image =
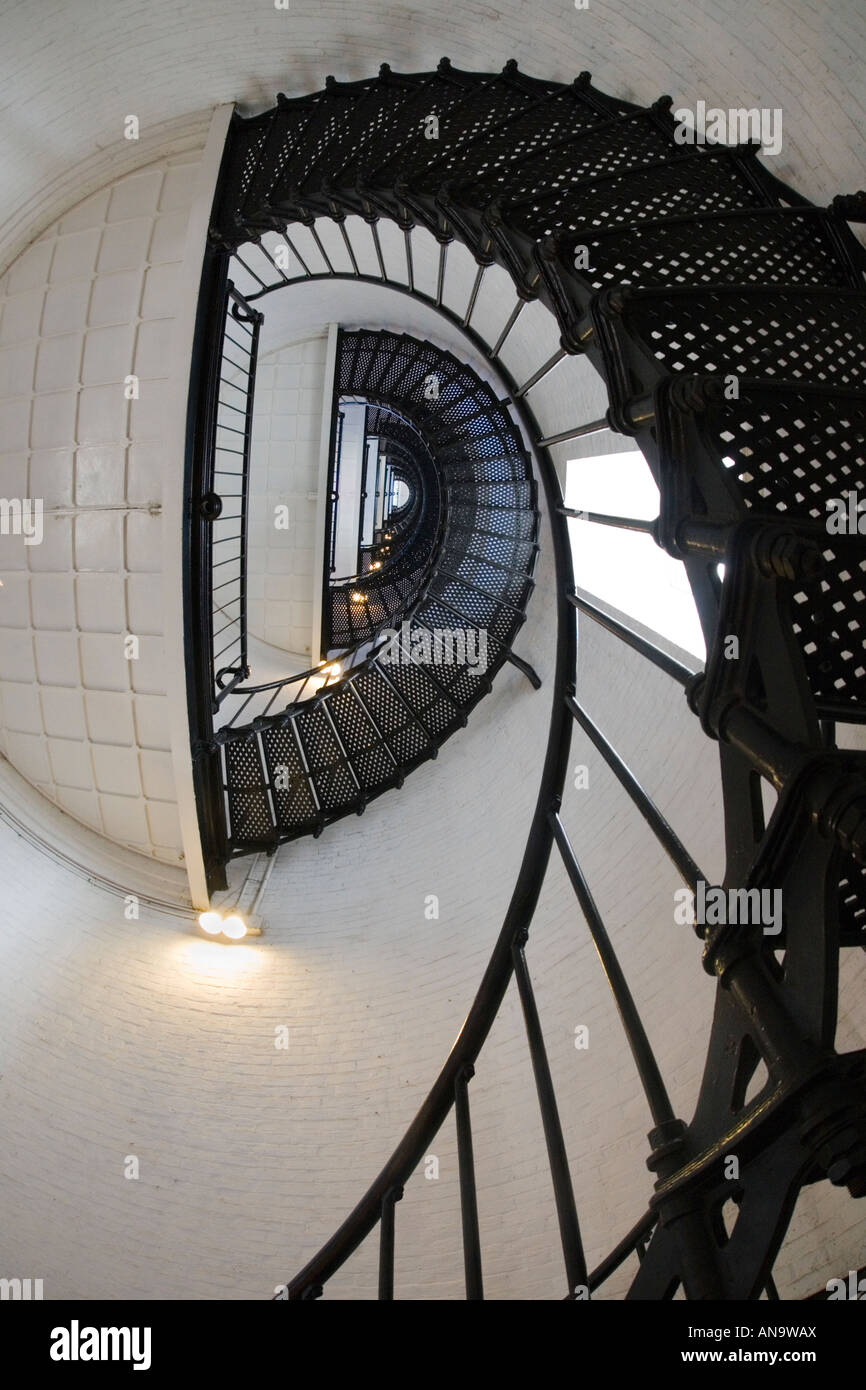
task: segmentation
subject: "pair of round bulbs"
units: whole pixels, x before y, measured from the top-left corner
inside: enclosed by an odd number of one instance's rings
[[[216,911],[204,911],[199,916],[198,921],[203,931],[210,935],[215,936],[221,934],[232,940],[241,940],[247,933],[247,927],[241,917],[233,913],[224,918]]]

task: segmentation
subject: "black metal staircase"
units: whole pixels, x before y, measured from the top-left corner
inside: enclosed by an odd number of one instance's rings
[[[441,312],[488,361],[535,449],[552,530],[558,585],[554,713],[537,806],[509,910],[466,1023],[415,1121],[359,1205],[288,1287],[290,1298],[313,1298],[375,1226],[380,1230],[380,1298],[392,1298],[396,1200],[453,1107],[459,1141],[467,1297],[483,1296],[467,1085],[512,976],[521,994],[563,1244],[566,1298],[585,1297],[637,1250],[641,1261],[630,1298],[773,1298],[772,1266],[801,1186],[822,1179],[866,1193],[866,1055],[834,1051],[838,950],[866,941],[866,755],[836,747],[835,722],[865,722],[866,541],[861,532],[830,534],[827,502],[844,494],[866,502],[866,334],[863,250],[847,223],[866,219],[863,194],[817,209],[766,171],[753,144],[730,148],[679,144],[668,97],[645,110],[601,94],[584,73],[570,86],[529,79],[512,62],[498,75],[458,72],[444,59],[435,73],[392,74],[286,99],[258,117],[233,120],[216,206],[205,283],[210,288],[239,263],[251,305],[309,280],[351,278],[400,289]],[[705,968],[719,983],[703,1088],[690,1123],[675,1116],[610,939],[559,816],[573,720],[590,735],[691,889],[702,880],[696,863],[580,704],[575,685],[575,607],[665,670],[719,749],[725,811],[726,889],[783,891],[783,932],[767,937],[759,923],[696,924]],[[587,1272],[559,1119],[524,949],[552,847],[557,845],[612,987],[652,1115],[648,1164],[656,1180],[646,1211],[595,1271]],[[431,754],[483,691],[484,680],[399,667],[386,674],[375,662],[298,713],[286,712],[235,739],[198,726],[200,795],[207,796],[222,741],[233,837],[246,848],[267,847],[357,808]],[[605,428],[636,438],[662,494],[654,538],[686,566],[707,641],[706,671],[693,675],[573,592],[566,518],[550,451]],[[535,497],[528,463],[509,417],[461,383],[456,363],[447,382],[456,406],[422,422],[448,473],[448,530],[416,621],[486,623],[496,640],[493,665],[504,660],[526,601],[536,541]],[[605,380],[610,403],[604,420],[546,420],[546,384],[584,354]],[[538,298],[555,318],[561,345],[522,382],[510,378],[501,354],[527,303]],[[472,324],[484,273],[495,262],[512,277],[515,301],[496,338],[484,339]],[[464,313],[446,303],[447,254],[455,241],[473,253],[477,268]],[[364,393],[397,407],[370,331]],[[415,283],[419,239],[433,235],[439,248],[435,291]],[[461,428],[475,434],[490,471],[460,474]],[[382,221],[399,228],[406,258],[398,273],[383,252]],[[762,777],[779,795],[766,824],[759,791]],[[320,233],[323,219],[340,230],[342,261]],[[732,1196],[740,1214],[729,1235],[719,1213]],[[407,348],[399,390],[420,375]],[[763,1061],[767,1082],[747,1101],[748,1083]],[[275,790],[276,763],[290,767],[290,790]],[[737,1152],[738,1180],[726,1179],[724,1157]],[[193,398],[195,419],[207,420],[204,391]],[[633,526],[628,518],[593,517],[602,524]]]
[[[318,834],[334,819],[362,811],[379,793],[400,785],[409,771],[436,754],[443,741],[465,724],[473,706],[488,692],[525,618],[537,550],[536,487],[528,454],[513,420],[490,387],[450,353],[406,335],[361,330],[341,335],[334,397],[357,396],[402,418],[416,433],[426,457],[424,510],[415,526],[378,569],[337,587],[331,598],[331,643],[341,651],[320,667],[264,686],[235,678],[220,696],[218,722],[209,739],[224,793],[224,839],[227,855],[267,851],[301,835]],[[222,581],[221,537],[214,538],[212,572]]]

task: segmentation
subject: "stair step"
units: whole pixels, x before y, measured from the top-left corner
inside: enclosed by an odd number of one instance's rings
[[[495,199],[515,214],[524,204],[543,198],[548,205],[567,202],[577,188],[583,189],[594,180],[617,173],[622,174],[664,161],[688,158],[690,147],[674,144],[672,124],[650,109],[596,123],[554,140],[542,149],[502,167],[489,179],[482,178],[455,188],[455,197],[467,200],[471,197],[477,206],[482,207]]]
[[[490,131],[505,122],[510,123],[538,106],[539,93],[528,91],[505,74],[498,75],[467,92],[463,101],[452,106],[445,116],[439,118],[438,137],[416,139],[412,145],[370,171],[370,180],[387,185],[397,179],[412,180],[416,173],[423,175],[428,168],[435,171],[435,178],[446,177],[449,169],[459,164],[461,152],[474,149],[475,142],[485,139]],[[555,88],[552,84],[540,84],[542,94],[547,95]]]
[[[624,220],[641,221],[653,217],[702,213],[772,205],[773,201],[759,186],[754,154],[722,148],[698,151],[589,179],[570,187],[567,198],[556,193],[539,198],[533,206],[525,204],[512,213],[504,207],[504,215],[537,241],[559,230],[573,230],[578,225],[589,227],[611,227]]]
[[[473,484],[465,483],[450,484],[448,489],[449,499],[457,508],[471,505],[483,508],[490,507],[503,511],[514,508],[522,511],[534,506],[536,489],[534,482],[522,480],[508,483]]]
[[[450,623],[438,622],[435,626],[457,626],[472,627],[483,630],[503,645],[507,644],[514,635],[515,627],[521,625],[522,617],[515,621],[515,613],[494,596],[481,593],[478,589],[458,580],[437,576],[431,583],[426,602],[419,610],[419,618],[429,626],[431,622],[426,603],[439,602],[450,615]]]
[[[272,834],[274,825],[259,741],[255,735],[227,743],[224,750],[226,780],[228,791],[229,834],[232,840],[263,840]]]
[[[670,373],[702,373],[776,377],[780,379],[855,390],[866,390],[866,292],[842,289],[791,289],[720,287],[711,289],[636,290],[626,293],[622,313],[610,320],[611,347],[601,346],[609,354],[614,340],[626,337]],[[609,382],[619,378],[610,362]]]
[[[278,826],[284,828],[315,825],[318,817],[318,806],[311,790],[307,773],[302,761],[292,720],[283,725],[271,727],[263,732],[261,738]]]
[[[429,746],[429,739],[386,680],[377,666],[373,664],[369,670],[354,678],[353,683],[360,697],[381,730],[398,764],[405,766],[427,753]]]
[[[323,708],[315,704],[304,709],[295,719],[295,728],[305,759],[310,779],[320,810],[327,816],[357,803],[358,789],[338,740]]]
[[[739,285],[819,287],[862,286],[862,275],[843,252],[840,242],[848,227],[839,219],[821,208],[751,208],[692,217],[655,218],[608,231],[581,228],[562,239],[559,260],[564,266],[574,266],[576,246],[586,246],[589,269],[579,276],[596,292],[610,285],[630,285],[636,288],[729,282]]]
[[[547,147],[550,142],[591,127],[605,119],[605,115],[596,108],[576,84],[553,88],[496,129],[488,129],[469,140],[455,146],[430,163],[428,171],[416,171],[414,183],[435,192],[444,180],[459,181],[468,168],[484,185],[495,179],[499,170],[512,167],[520,159],[532,156]]]

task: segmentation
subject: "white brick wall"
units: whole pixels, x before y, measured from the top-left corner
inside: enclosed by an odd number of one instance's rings
[[[10,112],[23,113],[35,101],[37,139],[9,138],[0,152],[0,190],[3,194],[0,245],[18,210],[49,185],[59,186],[79,161],[116,143],[123,156],[122,123],[129,112],[139,115],[143,135],[203,106],[236,100],[262,110],[280,89],[293,96],[321,86],[327,72],[347,81],[365,78],[384,60],[403,72],[429,69],[444,52],[462,69],[494,72],[513,56],[528,73],[569,82],[582,69],[591,69],[598,86],[643,103],[670,92],[679,107],[703,98],[711,105],[782,107],[785,145],[775,164],[782,177],[794,176],[806,195],[823,200],[862,186],[864,13],[858,0],[834,0],[831,10],[804,0],[769,0],[757,7],[738,0],[699,0],[681,7],[668,0],[592,0],[584,11],[570,0],[535,0],[530,21],[520,0],[469,0],[458,8],[448,0],[392,6],[372,0],[334,0],[326,9],[298,4],[277,12],[271,0],[238,6],[235,0],[217,0],[179,12],[173,1],[81,0],[73,7],[60,0],[42,0],[38,24],[24,5],[5,17],[3,38],[15,61],[4,75],[4,104]],[[87,81],[69,82],[76,68],[87,74]]]

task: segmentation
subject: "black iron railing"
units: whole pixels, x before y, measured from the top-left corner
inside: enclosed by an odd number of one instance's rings
[[[409,483],[409,497],[403,508],[394,514],[388,502],[370,545],[359,545],[357,572],[332,580],[323,604],[322,649],[325,653],[371,639],[378,630],[396,625],[418,596],[433,567],[442,538],[448,511],[443,460],[438,462],[410,397],[390,396],[366,407],[365,439],[374,441],[388,458],[398,460]],[[342,398],[366,399],[364,392],[371,388],[370,365],[375,362],[374,382],[387,381],[397,354],[404,351],[406,340],[395,335],[381,335],[379,341],[385,348],[373,358],[359,351],[358,333],[339,334],[335,391]],[[385,488],[395,468],[387,465],[378,476]],[[417,344],[419,361],[430,356],[429,345]],[[361,524],[365,514],[365,493],[361,493]],[[442,367],[451,365],[442,353]],[[368,346],[374,340],[367,334]]]
[[[866,1194],[866,1052],[837,1053],[834,1046],[839,948],[863,943],[866,907],[866,757],[835,746],[834,721],[863,719],[862,649],[864,544],[857,534],[830,538],[819,522],[834,486],[866,499],[864,253],[846,223],[866,216],[862,195],[817,210],[762,168],[754,149],[681,146],[667,97],[645,111],[596,91],[585,73],[569,87],[525,77],[512,62],[499,75],[458,72],[444,59],[437,72],[341,83],[233,126],[214,227],[250,273],[250,301],[301,282],[347,277],[397,288],[441,312],[488,361],[535,449],[550,522],[557,579],[557,653],[552,720],[537,806],[507,917],[459,1038],[409,1130],[355,1210],[288,1286],[291,1299],[313,1298],[378,1224],[380,1232],[379,1298],[394,1298],[395,1203],[452,1107],[457,1125],[467,1297],[484,1293],[467,1086],[512,976],[522,1004],[559,1224],[567,1298],[588,1296],[633,1253],[639,1259],[629,1298],[776,1298],[772,1267],[801,1186],[820,1179]],[[719,748],[725,813],[726,891],[784,893],[784,923],[771,937],[753,923],[694,924],[717,991],[705,1076],[691,1122],[675,1116],[613,944],[559,817],[572,722],[592,740],[690,889],[704,882],[695,860],[578,699],[575,666],[575,609],[663,670]],[[644,1213],[594,1270],[587,1271],[559,1117],[526,958],[527,935],[555,843],[616,1000],[652,1122],[647,1163],[657,1178]],[[660,490],[662,508],[650,534],[685,565],[706,637],[706,671],[692,673],[573,590],[565,511],[549,450],[609,428],[637,439]],[[453,685],[401,686],[378,670],[392,703],[373,705],[372,666],[321,700],[319,731],[289,721],[279,755],[298,759],[289,812],[315,834],[339,806],[363,798],[369,760],[392,757],[392,785],[436,746],[448,712],[466,714]],[[485,616],[495,626],[508,608],[520,544],[536,547],[530,484],[516,476],[474,484],[465,565],[436,567],[437,613],[483,601],[497,562],[506,576]],[[599,370],[610,396],[606,418],[587,422],[550,415],[547,390],[581,353]],[[519,382],[507,372],[501,355],[527,303],[537,298],[555,318],[560,345]],[[511,275],[516,299],[494,342],[472,327],[486,271],[495,261]],[[475,255],[478,270],[462,311],[445,304],[449,247],[457,240]],[[229,742],[239,818],[276,785],[251,777],[241,746]],[[415,227],[440,243],[435,295],[417,285]],[[403,277],[387,272],[377,225],[385,218],[403,233]],[[336,223],[352,269],[337,267],[316,219]],[[369,715],[363,740],[353,745],[345,712],[354,699]],[[251,729],[264,767],[273,773],[275,731]],[[757,785],[766,778],[780,795],[766,820]],[[433,155],[420,118],[433,115],[444,133]],[[591,514],[590,523],[648,530],[631,518]],[[380,274],[359,274],[362,235]],[[719,1213],[732,1198],[740,1215],[730,1236]],[[749,1084],[763,1061],[766,1080],[747,1100]],[[726,1178],[725,1157],[738,1154],[737,1181]],[[737,661],[725,652],[731,635],[740,644]],[[291,274],[274,256],[285,246]]]
[[[331,480],[329,522],[328,520],[330,542],[328,547],[329,555],[329,571],[332,576],[335,572],[335,560],[337,537],[337,523],[340,494],[340,479],[342,452],[342,441],[345,412],[337,409],[333,464]]]
[[[247,547],[250,453],[258,338],[263,315],[251,307],[230,281],[226,288],[222,349],[219,367],[219,387],[215,406],[212,466],[202,481],[205,491],[200,505],[210,523],[209,547],[211,560],[211,643],[214,699],[217,706],[233,688],[249,675],[247,640]]]
[[[228,852],[246,853],[319,830],[343,814],[362,811],[371,799],[394,786],[466,722],[468,713],[490,688],[493,675],[510,656],[510,643],[523,621],[537,549],[535,489],[523,440],[507,408],[466,365],[431,344],[393,333],[364,331],[342,334],[334,399],[377,396],[375,427],[410,440],[418,476],[417,505],[407,513],[405,533],[383,532],[380,567],[330,588],[331,612],[339,621],[341,596],[350,607],[341,633],[333,622],[326,641],[328,660],[311,670],[263,684],[244,682],[232,688],[223,704],[213,742],[220,752]],[[435,412],[426,407],[420,385],[433,366],[441,373],[445,398]],[[491,527],[476,541],[473,528],[479,506]]]
[[[184,599],[186,615],[187,683],[195,787],[207,879],[212,890],[225,886],[225,864],[228,858],[219,757],[214,744],[214,717],[222,700],[250,673],[247,661],[247,526],[252,417],[261,312],[252,308],[228,277],[229,257],[210,243],[205,256],[190,385],[187,449],[187,519],[184,542]]]

